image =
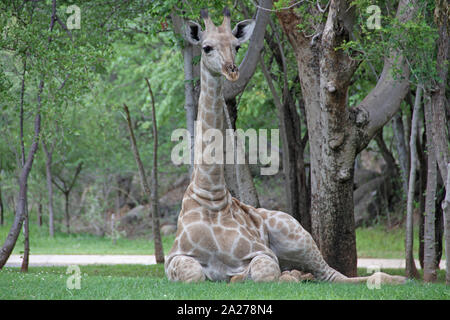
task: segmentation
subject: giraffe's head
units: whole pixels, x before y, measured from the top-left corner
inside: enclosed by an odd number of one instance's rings
[[[239,77],[239,70],[235,63],[235,58],[236,54],[239,49],[241,44],[248,41],[254,29],[255,24],[254,20],[245,20],[238,23],[232,31],[230,25],[230,11],[226,7],[223,12],[224,16],[223,22],[220,26],[216,26],[210,18],[206,10],[201,10],[201,16],[205,24],[204,32],[198,23],[191,21],[187,22],[185,33],[186,38],[192,45],[200,45],[202,48],[202,62],[211,73],[217,75],[223,74],[229,81],[236,81]]]

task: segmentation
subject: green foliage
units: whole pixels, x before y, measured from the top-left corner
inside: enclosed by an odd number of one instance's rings
[[[294,11],[301,21],[302,22],[296,26],[308,37],[312,37],[317,31],[317,26],[321,23],[326,21],[326,14],[323,14],[317,11],[316,7],[316,3],[308,1],[305,2],[301,3],[301,5],[295,8]],[[325,7],[325,5],[322,6]]]
[[[398,19],[392,6],[389,2],[379,1],[375,2],[367,0],[356,0],[351,3],[356,8],[357,18],[356,24],[360,27],[356,30],[354,39],[345,42],[337,49],[345,49],[353,56],[359,52],[359,56],[355,58],[372,63],[377,64],[385,58],[390,56],[394,50],[400,51],[405,59],[410,70],[410,81],[415,84],[419,82],[425,83],[429,83],[437,78],[436,68],[434,56],[435,43],[437,36],[436,28],[433,26],[432,19],[434,7],[427,2],[420,1],[417,15],[412,19],[405,22]],[[369,27],[367,22],[374,13],[366,9],[372,5],[377,5],[381,10],[381,19],[380,28],[373,28]],[[398,77],[402,73],[394,64],[394,76]]]

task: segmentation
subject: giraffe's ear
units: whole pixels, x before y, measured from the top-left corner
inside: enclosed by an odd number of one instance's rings
[[[255,21],[251,19],[247,20],[245,20],[238,23],[233,30],[232,33],[239,41],[241,43],[245,42],[249,40],[252,34],[255,27]]]
[[[193,21],[187,21],[185,27],[184,35],[186,40],[190,43],[194,45],[200,45],[202,38],[202,34],[203,32],[200,25],[197,23]]]

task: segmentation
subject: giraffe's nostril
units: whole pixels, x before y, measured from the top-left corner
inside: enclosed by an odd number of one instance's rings
[[[229,64],[226,64],[224,69],[228,72],[231,73],[237,72],[238,71],[238,67],[233,63]]]
[[[228,64],[224,64],[222,68],[222,72],[228,80],[235,81],[238,79],[239,75],[239,70],[237,66],[233,63],[226,63]]]

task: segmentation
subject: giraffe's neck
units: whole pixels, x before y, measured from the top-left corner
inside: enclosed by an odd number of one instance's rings
[[[194,169],[192,179],[192,184],[193,197],[203,205],[212,210],[221,210],[227,205],[231,198],[226,188],[224,176],[224,168],[223,161],[216,161],[220,163],[211,163],[211,151],[214,145],[223,145],[222,141],[215,141],[207,134],[209,129],[215,129],[222,132],[224,119],[223,112],[225,103],[222,91],[223,76],[219,75],[212,75],[208,69],[201,62],[201,88],[198,111],[194,151],[195,156],[194,163]],[[202,134],[198,134],[200,129]],[[218,148],[214,148],[216,152]]]

